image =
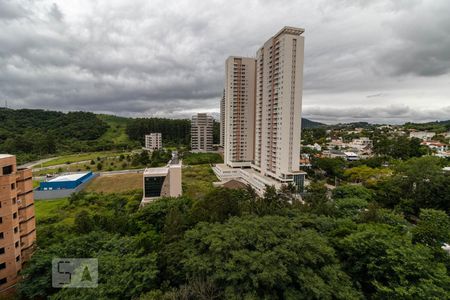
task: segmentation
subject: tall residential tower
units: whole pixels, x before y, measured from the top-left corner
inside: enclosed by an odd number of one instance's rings
[[[263,44],[256,54],[256,58],[230,57],[226,60],[225,93],[225,142],[224,147],[225,165],[215,165],[214,170],[217,176],[223,181],[237,179],[253,186],[261,195],[264,191],[266,185],[273,185],[277,187],[290,182],[295,184],[300,192],[303,187],[304,173],[299,170],[301,130],[301,114],[303,78],[304,45],[303,28],[285,27]]]
[[[226,60],[225,69],[225,121],[224,127],[225,135],[224,158],[225,163],[232,167],[250,167],[254,157],[255,110],[255,73],[256,62],[254,58],[238,57],[230,57]]]
[[[304,42],[303,29],[289,27],[285,27],[268,41],[257,51],[257,72],[256,113],[256,130],[254,167],[258,169],[261,173],[282,181],[290,180],[295,173],[299,171],[299,166],[301,131],[301,115],[303,80]]]

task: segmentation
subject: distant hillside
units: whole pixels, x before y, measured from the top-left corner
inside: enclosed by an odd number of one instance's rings
[[[314,128],[320,127],[325,125],[325,124],[309,120],[310,119],[302,118],[301,121],[301,126],[303,129]]]
[[[0,153],[11,153],[17,155],[20,162],[24,162],[56,154],[85,152],[139,147],[143,142],[144,134],[151,132],[161,132],[163,136],[163,142],[167,145],[181,145],[188,146],[190,139],[190,119],[140,118],[130,118],[86,112],[71,112],[67,113],[36,109],[21,109],[17,110],[0,108]],[[321,123],[302,118],[302,129],[321,127],[325,125]],[[219,143],[219,125],[216,121],[214,128],[214,143]]]
[[[404,124],[404,127],[407,129],[426,130],[433,131],[437,133],[442,133],[450,130],[450,120],[445,120],[447,121],[438,121],[423,123],[413,123],[409,122]]]

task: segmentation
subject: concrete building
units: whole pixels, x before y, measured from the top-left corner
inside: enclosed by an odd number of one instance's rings
[[[214,123],[213,117],[205,113],[199,113],[196,115],[192,116],[191,129],[191,148],[192,152],[209,152],[213,150],[213,121]]]
[[[265,42],[256,55],[256,59],[240,57],[231,57],[226,60],[225,97],[225,164],[216,166],[214,170],[219,179],[228,180],[235,175],[241,180],[253,186],[259,194],[263,193],[266,185],[273,185],[278,188],[283,184],[294,183],[300,188],[303,184],[305,173],[299,170],[301,123],[301,114],[303,79],[304,42],[303,29],[291,27],[285,27],[275,35]],[[233,170],[233,168],[242,168],[242,170]]]
[[[154,168],[146,168],[143,174],[143,198],[141,202],[141,207],[156,199],[162,197],[179,197],[182,193],[182,163],[175,155],[166,167]]]
[[[145,135],[145,149],[150,150],[158,150],[162,148],[162,137],[161,133],[151,133],[147,135]]]
[[[421,131],[411,131],[409,137],[412,138],[416,138],[420,139],[424,141],[431,141],[434,136],[435,136],[435,132]]]
[[[15,156],[4,154],[0,154],[0,292],[6,292],[8,289],[16,284],[19,278],[18,273],[22,268],[24,263],[29,260],[35,247],[36,236],[35,223],[35,214],[33,194],[32,173],[31,169],[17,169],[16,160]]]
[[[252,58],[240,57],[230,57],[226,60],[225,67],[225,120],[224,124],[225,136],[224,159],[225,163],[232,167],[249,167],[254,159],[255,125],[255,90],[256,82],[255,78],[256,66],[256,60]]]
[[[225,89],[223,92],[223,95],[220,101],[220,146],[222,146],[223,148],[225,141]]]

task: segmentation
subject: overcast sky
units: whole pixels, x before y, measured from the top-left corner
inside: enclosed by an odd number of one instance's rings
[[[450,0],[318,0],[314,1],[282,0],[237,1],[105,0],[50,1],[42,0],[0,0],[0,106],[6,100],[11,108],[40,108],[56,110],[80,110],[110,113],[129,116],[187,117],[195,112],[218,112],[224,78],[224,62],[228,55],[254,56],[257,49],[270,37],[285,25],[305,28],[305,62],[303,104],[303,117],[328,123],[351,121],[385,122],[391,123],[450,119]]]

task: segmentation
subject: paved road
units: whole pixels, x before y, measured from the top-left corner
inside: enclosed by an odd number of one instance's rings
[[[57,158],[59,157],[52,157],[50,158],[42,159],[40,160],[27,163],[20,166],[18,167],[21,168],[31,168],[37,165],[39,165],[52,160]]]

